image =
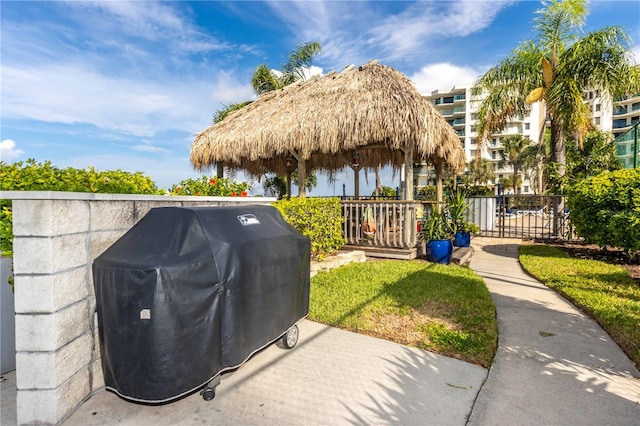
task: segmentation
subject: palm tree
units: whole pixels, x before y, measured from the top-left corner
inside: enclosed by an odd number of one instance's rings
[[[244,101],[246,102],[234,103],[228,105],[221,109],[216,111],[213,116],[213,124],[217,123],[223,120],[228,114],[232,112],[240,109],[251,103],[253,101]],[[223,164],[216,164],[217,170],[217,177],[220,178],[224,177],[224,168]]]
[[[534,19],[535,40],[522,42],[508,57],[491,68],[476,82],[475,93],[487,93],[478,111],[478,140],[481,144],[487,136],[502,131],[510,118],[525,113],[530,103],[541,101],[545,107],[551,129],[551,155],[560,181],[564,179],[566,165],[565,138],[576,136],[579,142],[592,125],[589,112],[583,98],[585,91],[594,89],[602,97],[615,98],[637,93],[640,88],[640,71],[635,68],[630,50],[631,40],[627,33],[619,26],[607,27],[580,37],[580,32],[587,15],[587,0],[551,0],[543,3],[544,8],[537,11],[538,16]],[[560,212],[565,206],[554,204],[554,213]]]
[[[264,93],[282,88],[297,81],[306,79],[305,70],[309,68],[315,55],[321,53],[321,45],[316,42],[308,42],[299,46],[288,56],[287,60],[282,67],[281,71],[274,72],[265,64],[259,65],[255,70],[251,82],[255,92],[259,95]]]
[[[513,167],[513,174],[514,194],[518,194],[518,188],[517,186],[520,182],[518,178],[518,172],[523,167],[524,155],[526,149],[530,144],[530,140],[518,134],[519,135],[512,135],[502,139],[503,150],[502,153],[503,158],[498,163],[499,168],[504,168],[507,164]]]
[[[487,159],[483,158],[478,161],[472,159],[467,165],[469,174],[473,182],[477,185],[486,185],[490,180],[494,179],[495,175],[493,169],[493,163]]]
[[[258,95],[282,88],[299,80],[306,80],[305,70],[309,68],[315,55],[321,52],[321,45],[316,42],[308,42],[299,46],[288,56],[287,60],[282,67],[282,71],[273,71],[265,64],[261,64],[255,70],[251,82],[253,89]],[[307,186],[299,186],[299,195],[305,197]],[[291,173],[287,174],[287,188],[291,189]],[[300,163],[301,159],[296,157],[296,153],[289,153],[298,160],[299,165],[303,167],[304,163]]]
[[[596,130],[589,133],[585,136],[582,146],[570,145],[567,151],[567,167],[570,171],[571,177],[576,181],[584,179],[598,174],[603,171],[610,171],[617,170],[622,168],[622,164],[617,155],[616,147],[612,133],[608,132],[604,132]]]

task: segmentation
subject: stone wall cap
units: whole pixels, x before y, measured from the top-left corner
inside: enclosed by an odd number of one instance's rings
[[[209,196],[181,196],[159,195],[127,194],[84,193],[80,192],[44,191],[0,191],[0,199],[21,200],[69,200],[92,201],[163,201],[180,202],[182,201],[195,202],[209,201],[214,202],[223,201],[227,202],[231,201],[239,203],[270,203],[278,200],[274,197],[231,197]]]

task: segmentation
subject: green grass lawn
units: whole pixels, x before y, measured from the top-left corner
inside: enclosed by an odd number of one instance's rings
[[[494,305],[482,278],[467,268],[451,265],[441,265],[418,261],[384,260],[350,264],[315,276],[311,281],[310,313],[309,319],[333,326],[425,349],[487,367],[491,364],[497,345],[497,328]]]
[[[545,284],[570,300],[578,307],[597,321],[640,369],[640,288],[622,267],[605,263],[600,261],[571,258],[564,252],[554,247],[538,245],[522,245],[520,249],[520,261],[526,271]]]

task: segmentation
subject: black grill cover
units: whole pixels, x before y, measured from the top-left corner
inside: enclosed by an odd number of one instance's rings
[[[274,341],[308,313],[310,258],[310,241],[285,222],[279,212],[271,206],[252,205],[228,207],[154,208],[123,236],[93,262],[93,274],[99,324],[100,345],[105,386],[126,398],[146,402],[165,402],[195,390],[223,371],[238,367],[254,353]]]

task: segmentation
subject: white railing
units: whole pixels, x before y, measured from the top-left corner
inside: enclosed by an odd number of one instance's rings
[[[421,202],[388,200],[378,201],[341,201],[344,221],[343,226],[343,233],[348,245],[369,246],[388,248],[408,249],[417,246],[417,230],[418,222],[423,216],[423,206]]]

